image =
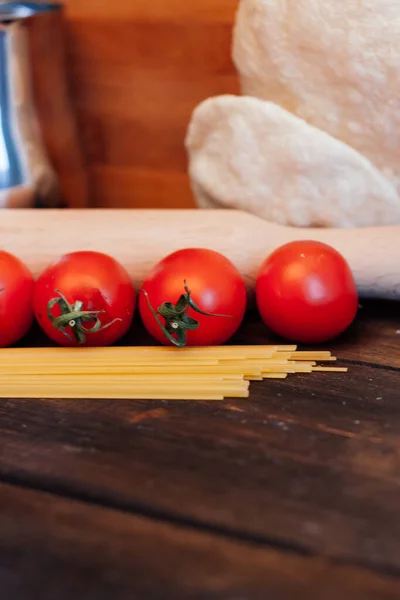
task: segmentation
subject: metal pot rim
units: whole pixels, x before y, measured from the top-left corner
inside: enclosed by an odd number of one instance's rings
[[[40,14],[59,10],[62,8],[62,4],[57,2],[25,2],[7,1],[0,3],[0,23],[6,21],[11,21],[28,18]]]

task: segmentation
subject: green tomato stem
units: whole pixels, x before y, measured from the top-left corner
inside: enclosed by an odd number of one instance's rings
[[[190,289],[188,287],[186,280],[184,280],[184,292],[180,297],[178,301],[175,305],[170,302],[165,302],[155,310],[151,303],[147,292],[143,287],[141,291],[145,296],[149,308],[158,325],[168,340],[176,346],[180,348],[184,347],[187,342],[187,331],[193,331],[201,327],[198,321],[188,316],[189,309],[206,316],[215,317],[232,318],[232,316],[208,313],[199,308],[192,298]],[[160,315],[166,321],[164,326],[160,319]]]

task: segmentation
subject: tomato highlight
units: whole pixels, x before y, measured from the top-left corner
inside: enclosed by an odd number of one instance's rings
[[[98,346],[111,345],[120,339],[128,330],[132,322],[136,304],[135,291],[127,271],[113,258],[102,253],[91,251],[81,251],[64,255],[45,269],[36,282],[34,298],[34,310],[38,323],[48,337],[60,345],[75,346]]]
[[[34,317],[32,305],[33,301],[34,285],[34,278],[31,272],[23,262],[15,256],[5,251],[0,251],[0,347],[7,347],[19,341],[28,331],[33,323]]]
[[[284,245],[274,251],[261,266],[256,280],[256,297],[258,309],[265,324],[278,335],[294,342],[309,343],[323,343],[335,338],[346,330],[356,317],[358,306],[358,295],[356,285],[350,267],[342,255],[329,245],[311,240],[299,240]]]
[[[227,258],[215,251],[198,248],[188,248],[172,253],[157,264],[145,280],[139,298],[139,309],[142,320],[147,331],[160,343],[182,347],[187,345],[192,346],[217,345],[225,343],[237,331],[244,317],[247,301],[246,288],[238,270]]]
[[[146,290],[142,288],[142,292],[145,296],[150,309],[160,328],[170,342],[179,347],[185,347],[187,340],[187,332],[196,330],[200,326],[199,322],[188,315],[190,308],[197,313],[211,317],[219,317],[232,318],[228,315],[220,315],[203,311],[196,305],[191,296],[191,292],[188,287],[186,281],[184,281],[184,287],[185,293],[183,293],[175,306],[169,302],[165,302],[156,310],[152,307]],[[160,319],[160,315],[165,320],[165,326]],[[172,336],[176,334],[176,339]]]

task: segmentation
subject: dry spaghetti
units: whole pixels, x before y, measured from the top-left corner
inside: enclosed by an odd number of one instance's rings
[[[143,399],[166,400],[222,400],[226,398],[249,398],[250,381],[261,381],[265,379],[284,379],[292,374],[309,374],[319,372],[347,372],[346,368],[321,366],[316,363],[332,362],[337,359],[328,351],[298,351],[296,346],[228,346],[192,348],[145,347],[63,348],[9,348],[0,350],[0,398],[44,398]]]

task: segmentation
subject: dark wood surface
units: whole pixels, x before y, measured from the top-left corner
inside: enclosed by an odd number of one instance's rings
[[[205,403],[13,400],[0,402],[0,597],[9,600],[178,598],[271,599],[363,599],[400,598],[400,314],[398,304],[365,304],[354,326],[330,347],[350,372],[291,376],[287,381],[254,382],[250,400]],[[249,317],[234,341],[238,343],[267,343],[273,341],[256,317]],[[136,324],[126,342],[149,343]],[[44,342],[34,330],[25,342],[31,346]]]

